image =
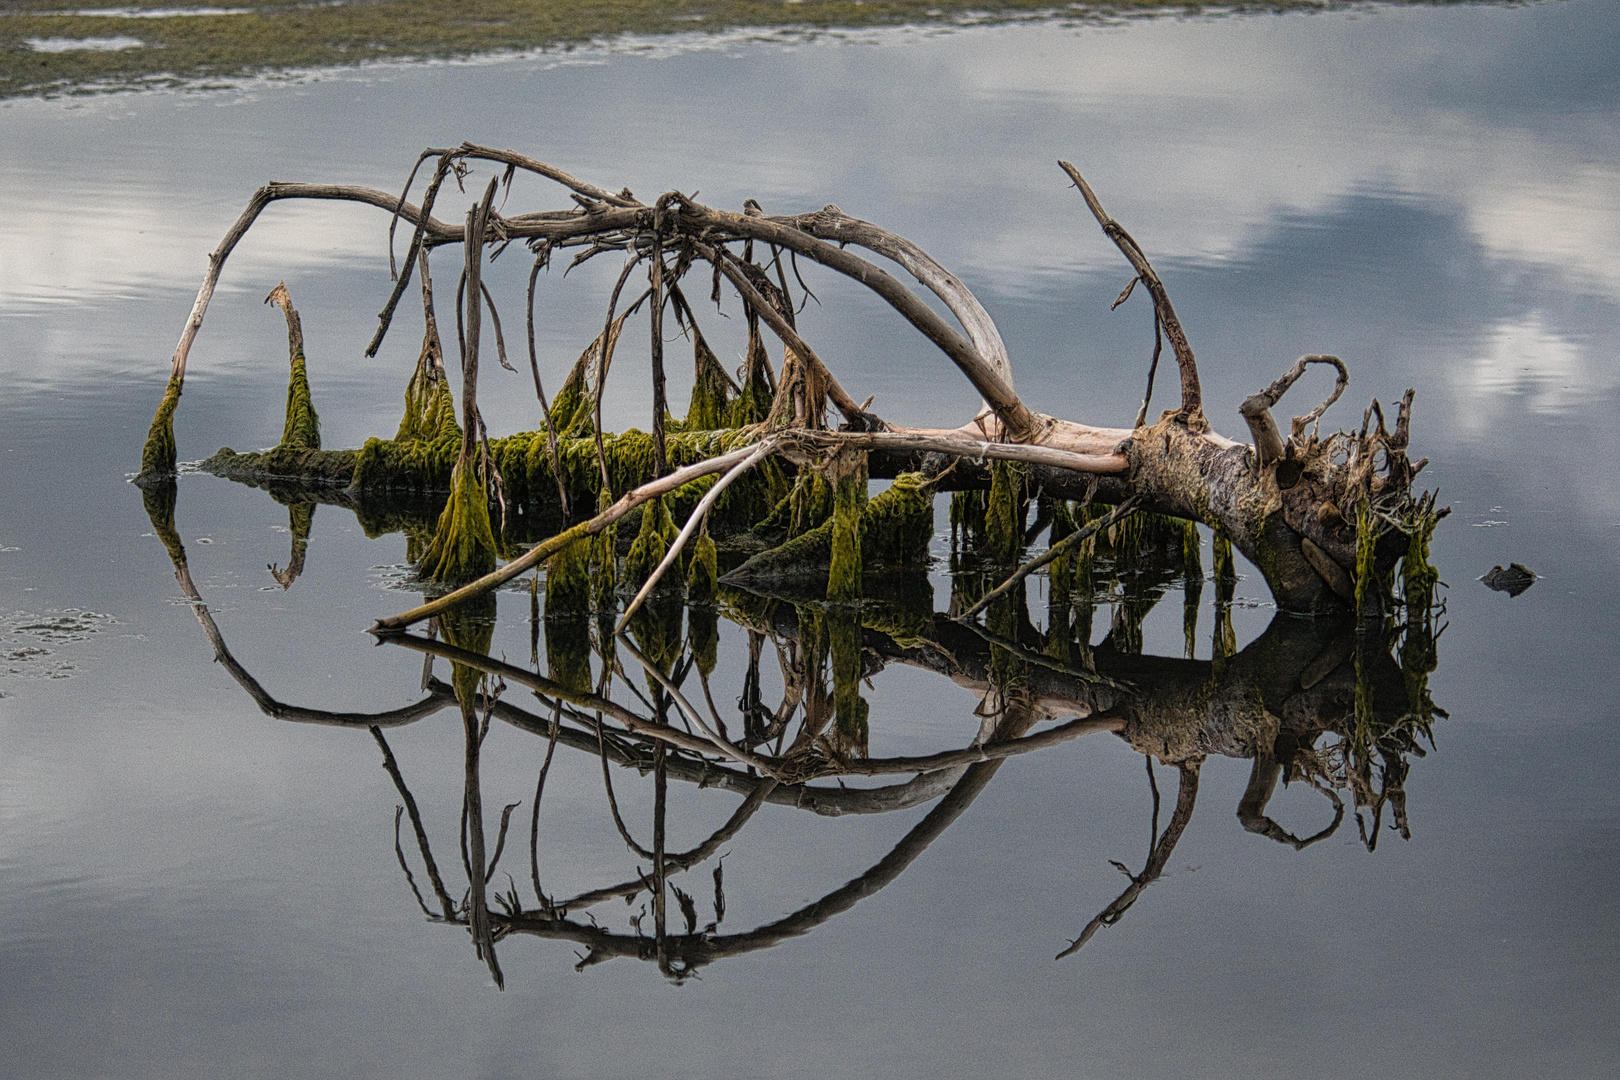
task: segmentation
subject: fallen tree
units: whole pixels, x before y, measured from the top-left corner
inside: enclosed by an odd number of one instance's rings
[[[1155,307],[1156,342],[1145,396],[1132,428],[1098,427],[1033,411],[1016,393],[1010,357],[990,315],[962,282],[912,242],[830,206],[807,214],[770,216],[750,199],[741,213],[712,208],[676,190],[647,202],[590,184],[524,155],[467,144],[423,152],[400,197],[356,186],[274,183],[260,189],[216,250],[174,355],[169,385],[143,454],[143,483],[174,474],[173,418],[193,343],[229,253],[266,207],[285,198],[368,202],[412,229],[368,354],[375,354],[419,266],[425,334],[397,435],[349,452],[289,441],[262,455],[221,451],[205,467],[239,479],[293,481],[367,491],[442,491],[451,494],[421,561],[423,577],[468,585],[376,625],[379,631],[397,631],[547,562],[548,612],[609,607],[616,587],[644,598],[675,567],[700,595],[717,577],[712,532],[749,532],[763,548],[733,574],[824,573],[829,600],[858,600],[864,570],[926,560],[934,491],[955,491],[952,519],[982,539],[982,552],[1010,569],[1047,524],[1056,544],[1088,503],[1128,504],[1123,513],[1202,522],[1259,568],[1281,609],[1302,613],[1383,611],[1399,561],[1407,595],[1434,588],[1426,541],[1442,512],[1412,484],[1425,462],[1408,459],[1413,391],[1405,392],[1391,428],[1375,399],[1357,431],[1320,436],[1319,420],[1348,384],[1348,370],[1336,356],[1308,355],[1241,405],[1253,445],[1217,435],[1205,418],[1197,363],[1165,287],[1134,238],[1110,217],[1074,166],[1060,163],[1096,220],[1136,272],[1115,307],[1141,282]],[[793,278],[807,297],[800,259],[860,281],[939,348],[984,399],[980,412],[956,429],[916,429],[886,421],[855,401],[797,329]],[[500,362],[510,368],[494,299],[480,275],[484,260],[520,241],[535,255],[528,288],[528,346],[542,429],[491,440],[475,403],[483,316],[487,306]],[[538,276],[559,252],[573,252],[571,267],[611,251],[627,256],[607,303],[603,330],[581,355],[552,401],[544,392],[534,340],[533,304]],[[653,406],[649,432],[605,433],[601,423],[602,394],[627,317],[646,306]],[[702,266],[718,303],[723,279],[743,302],[749,333],[746,361],[736,381],[717,363],[681,285]],[[428,252],[449,244],[463,251],[455,308],[463,393],[460,425],[443,363],[428,267]],[[492,502],[504,527],[509,502],[548,507],[563,518],[555,533],[498,568]],[[506,216],[494,209],[494,193],[522,170],[568,188],[569,208]],[[666,316],[692,340],[695,386],[685,419],[669,414],[665,373]],[[431,216],[445,179],[462,180],[476,161],[503,167],[459,225]],[[1281,433],[1270,412],[1312,364],[1338,373],[1331,395]],[[1166,338],[1177,366],[1180,403],[1149,423],[1154,374]],[[959,325],[954,327],[871,255],[898,266],[941,301]],[[420,205],[406,201],[419,169],[433,165]],[[869,504],[867,479],[905,477]],[[647,285],[621,306],[636,269],[645,268]],[[765,330],[781,343],[779,368],[766,352]],[[626,552],[616,532],[621,521],[637,531]],[[829,408],[843,417],[837,431],[826,426]],[[291,366],[301,378],[301,342]]]

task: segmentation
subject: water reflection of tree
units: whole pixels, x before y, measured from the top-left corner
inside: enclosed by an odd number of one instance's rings
[[[1421,756],[1436,709],[1426,687],[1436,661],[1435,613],[1377,625],[1278,618],[1243,651],[1232,648],[1233,579],[1217,553],[1212,659],[1193,659],[1202,571],[1196,547],[1173,537],[1138,535],[1052,580],[1044,630],[1033,623],[1022,586],[990,606],[983,626],[933,611],[927,580],[900,580],[859,608],[732,592],[720,610],[666,602],[647,605],[620,638],[592,619],[552,620],[545,629],[535,598],[528,667],[490,657],[494,604],[443,617],[429,634],[387,639],[425,655],[420,701],[373,715],[303,708],[279,702],[232,656],[193,581],[174,524],[173,488],[145,492],[149,514],[218,659],[265,713],[278,719],[368,729],[399,795],[394,845],[405,882],[428,918],[466,928],[496,983],[504,982],[495,947],[515,934],[580,944],[580,968],[622,955],[652,962],[669,978],[686,979],[706,965],[803,935],[892,882],[975,801],[1008,758],[1096,732],[1113,731],[1146,757],[1152,796],[1152,841],[1140,872],[1115,862],[1129,883],[1059,955],[1066,957],[1120,918],[1163,873],[1196,808],[1200,767],[1211,754],[1253,760],[1250,779],[1236,812],[1244,829],[1300,850],[1336,833],[1349,792],[1365,846],[1375,848],[1386,810],[1402,837],[1411,835],[1404,796],[1410,756]],[[872,868],[798,911],[750,930],[726,934],[723,850],[767,803],[828,815],[886,813],[930,802],[934,806]],[[545,889],[538,826],[547,779],[559,747],[599,759],[608,814],[638,863],[632,877],[562,898]],[[871,719],[861,686],[893,664],[932,672],[978,695],[979,730],[966,746],[921,756],[870,757]],[[384,732],[453,707],[461,714],[464,738],[460,845],[465,888],[448,884],[422,814]],[[483,742],[496,719],[545,742],[530,807],[528,890],[495,884],[517,801],[503,805],[489,850],[480,769]],[[668,848],[670,782],[737,793],[743,800],[723,824],[693,849]],[[1266,815],[1278,781],[1306,783],[1333,805],[1332,823],[1303,839]],[[1142,621],[1170,589],[1183,590],[1186,657],[1142,655]],[[747,667],[733,708],[721,710],[713,686],[721,613],[747,636]],[[651,834],[643,843],[620,811],[613,773],[650,779],[653,791]],[[960,559],[953,580],[953,611],[965,610],[1000,577]],[[627,932],[599,925],[591,908],[647,897]],[[1163,829],[1154,762],[1176,769],[1178,792]],[[699,886],[681,887],[701,866],[711,872],[710,919],[699,916]],[[815,782],[855,777],[906,777],[870,788]],[[1107,634],[1093,645],[1091,627],[1099,606],[1113,609]],[[428,890],[419,885],[402,831],[407,819]],[[509,700],[513,685],[527,690],[537,711]],[[766,697],[773,657],[782,695]],[[449,683],[433,677],[434,659],[449,661]]]

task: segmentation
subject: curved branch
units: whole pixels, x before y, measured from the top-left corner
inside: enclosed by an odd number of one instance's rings
[[[822,210],[809,214],[771,219],[793,226],[822,239],[844,244],[857,244],[895,261],[939,297],[963,326],[979,353],[999,373],[1009,389],[1014,387],[1014,376],[1005,345],[993,320],[974,294],[941,264],[917,245],[872,223],[849,216],[836,206],[829,205]]]
[[[172,376],[183,380],[190,348],[202,324],[208,306],[225,263],[235,246],[251,227],[263,209],[273,202],[291,198],[353,201],[365,203],[396,213],[417,225],[422,224],[421,210],[380,190],[354,185],[290,183],[273,182],[258,189],[209,258],[209,266],[172,358]],[[428,217],[426,221],[427,230],[443,243],[460,238],[462,230]]]
[[[1093,191],[1075,167],[1067,161],[1060,161],[1059,165],[1077,186],[1098,223],[1129,261],[1152,297],[1159,322],[1175,353],[1180,371],[1182,403],[1179,415],[1189,427],[1199,431],[1206,430],[1208,425],[1202,410],[1200,382],[1192,350],[1162,282],[1151,266],[1140,246],[1123,227],[1107,215]]]
[[[1238,408],[1250,428],[1260,465],[1265,466],[1285,456],[1286,450],[1276,424],[1268,412],[1304,374],[1310,364],[1332,365],[1338,373],[1333,391],[1322,403],[1305,416],[1293,418],[1290,437],[1297,438],[1302,435],[1306,426],[1317,421],[1342,394],[1350,380],[1345,364],[1336,356],[1324,354],[1308,354],[1298,358],[1288,370],[1267,388],[1246,398]]]
[[[1039,421],[1021,401],[999,370],[968,340],[947,325],[937,313],[891,275],[874,264],[798,228],[770,219],[717,210],[683,199],[683,216],[693,219],[693,224],[717,228],[729,234],[766,241],[802,254],[859,281],[878,294],[951,358],[994,410],[1016,442],[1029,442],[1038,434]]]
[[[463,142],[456,150],[428,151],[433,154],[443,154],[498,162],[516,167],[552,180],[586,197],[620,208],[637,208],[645,205],[632,197],[628,191],[616,194],[573,177],[559,169],[516,152],[486,147],[469,142]]]

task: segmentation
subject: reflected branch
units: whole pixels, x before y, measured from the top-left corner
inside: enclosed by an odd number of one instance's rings
[[[1149,885],[1158,880],[1191,818],[1196,802],[1202,760],[1193,760],[1178,764],[1179,779],[1176,807],[1165,830],[1154,842],[1148,860],[1141,873],[1131,877],[1131,884],[1111,903],[1089,922],[1080,935],[1054,958],[1060,960],[1072,955],[1085,945],[1102,927],[1116,924],[1139,898]]]

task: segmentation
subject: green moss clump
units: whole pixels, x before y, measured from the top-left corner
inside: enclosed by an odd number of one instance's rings
[[[802,535],[820,526],[829,519],[833,511],[834,498],[831,486],[823,476],[811,469],[801,469],[789,496],[788,533],[789,539]]]
[[[138,480],[154,480],[175,475],[177,462],[176,445],[173,430],[173,419],[182,391],[182,379],[177,375],[171,375],[163,397],[155,414],[143,449],[141,467]]]
[[[439,372],[425,364],[419,364],[407,386],[404,411],[395,439],[396,443],[420,440],[432,442],[453,434],[458,446],[461,433],[456,419],[454,398],[447,380]]]
[[[996,461],[992,467],[992,482],[985,510],[985,550],[990,557],[1003,564],[1016,561],[1023,548],[1024,525],[1027,515],[1027,470],[1017,462]]]
[[[311,450],[320,449],[319,418],[312,401],[304,352],[300,344],[291,357],[284,430],[279,446],[284,449]]]
[[[769,415],[775,399],[767,374],[769,361],[758,327],[751,327],[747,348],[748,352],[741,390],[738,396],[729,406],[726,418],[727,425],[738,428],[763,423]]]
[[[589,552],[589,563],[596,569],[590,580],[591,599],[599,613],[612,610],[617,579],[617,524],[611,524],[597,533],[590,541]],[[606,509],[611,503],[611,496],[604,491],[598,499],[598,513]]]
[[[578,438],[594,434],[592,401],[586,384],[586,368],[595,348],[594,343],[576,363],[551,403],[550,418],[559,438]]]
[[[679,532],[661,495],[643,504],[640,529],[627,555],[624,565],[624,582],[628,588],[638,589],[646,582],[662,560]]]
[[[1439,573],[1430,561],[1429,550],[1431,538],[1440,518],[1430,508],[1421,507],[1406,530],[1408,545],[1401,564],[1402,599],[1409,621],[1415,618],[1425,618],[1434,604],[1435,589],[1439,582]]]
[[[834,488],[834,506],[832,511],[827,600],[838,603],[858,602],[861,598],[862,556],[862,541],[864,530],[864,513],[867,503],[867,473],[865,455],[860,455],[860,463],[837,477]]]
[[[691,541],[686,582],[688,604],[696,606],[708,606],[714,603],[718,590],[718,555],[716,545],[705,528]]]
[[[682,426],[686,431],[703,431],[727,428],[730,382],[723,368],[701,334],[694,334],[694,383],[686,416]]]
[[[719,479],[719,474],[711,474],[696,479],[671,492],[664,496],[667,509],[677,525],[684,525],[698,504]]]
[[[401,442],[374,438],[368,439],[354,460],[351,483],[358,490],[374,492],[405,492],[415,494],[445,490],[453,473],[463,440],[458,428],[455,432],[432,439],[415,439]]]
[[[437,581],[461,581],[481,576],[495,569],[497,555],[485,488],[469,460],[457,467],[453,475],[451,494],[439,518],[434,538],[423,558],[419,572],[424,578]]]
[[[894,479],[886,490],[869,502],[865,502],[862,514],[862,544],[863,562],[887,569],[925,568],[929,561],[929,547],[934,534],[933,486],[922,473],[903,473]]]
[[[1376,554],[1378,535],[1375,518],[1368,500],[1363,498],[1356,507],[1357,544],[1355,590],[1355,609],[1358,617],[1370,614],[1369,607],[1382,598],[1383,586],[1376,564]]]
[[[904,474],[866,504],[861,516],[861,563],[863,571],[878,568],[919,568],[927,565],[933,518],[931,489],[919,474]],[[826,577],[832,556],[834,522],[830,519],[810,531],[752,557],[724,578],[732,583],[804,580]]]

